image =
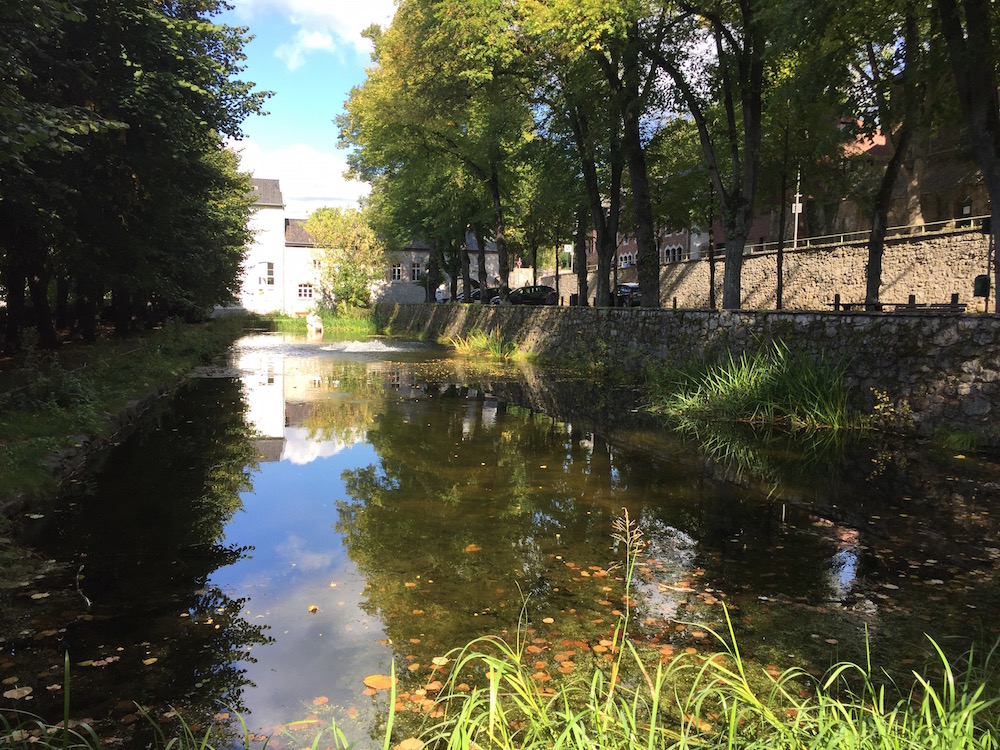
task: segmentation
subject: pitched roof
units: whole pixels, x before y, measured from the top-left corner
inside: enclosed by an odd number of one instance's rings
[[[306,219],[291,219],[285,218],[285,242],[286,246],[301,246],[312,247],[316,244],[314,238],[306,231],[305,226]]]
[[[284,203],[279,184],[279,180],[275,179],[262,179],[252,178],[253,191],[256,199],[255,204],[260,207],[273,207],[284,208]]]

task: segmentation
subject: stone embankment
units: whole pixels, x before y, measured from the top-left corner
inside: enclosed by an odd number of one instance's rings
[[[1000,447],[1000,316],[960,314],[726,311],[560,307],[517,307],[481,305],[376,305],[377,317],[389,324],[394,334],[422,337],[426,340],[464,336],[474,330],[497,331],[525,351],[549,358],[611,364],[635,371],[653,363],[677,363],[756,351],[779,339],[792,350],[832,362],[843,362],[849,398],[856,407],[871,409],[882,398],[896,415],[909,415],[918,434],[929,437],[941,428],[972,433],[984,447]]]

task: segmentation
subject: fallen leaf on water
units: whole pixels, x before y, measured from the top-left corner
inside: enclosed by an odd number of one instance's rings
[[[327,704],[329,701],[328,697],[324,696],[319,696],[313,699],[313,704],[318,706]]]
[[[395,746],[394,745],[394,750],[421,750],[424,746],[424,742],[416,738],[411,737],[404,740]]]
[[[476,544],[472,543],[463,548],[466,553],[471,553],[478,552],[482,550],[481,546]]]
[[[420,609],[414,609],[412,612],[413,615],[422,615],[424,614],[424,610]]]
[[[11,685],[16,684],[19,680],[19,676],[14,676],[4,679],[2,682],[3,685]]]
[[[308,610],[311,613],[317,613],[319,609],[317,605],[309,605]]]
[[[545,617],[547,618],[543,618],[542,622],[546,624],[552,624],[554,623],[554,619],[550,617]]]
[[[387,690],[395,684],[395,678],[384,675],[370,675],[364,678],[363,682],[366,686],[376,690]]]
[[[433,665],[440,666],[446,665],[449,661],[449,657],[440,656],[439,657],[435,657],[431,660]]]
[[[31,595],[31,599],[38,600],[46,598],[50,596],[50,593],[46,592],[36,593]]]
[[[32,693],[33,689],[30,687],[21,687],[3,692],[3,697],[8,699],[19,700],[24,698]]]
[[[145,659],[142,663],[147,666],[157,662],[158,659],[155,657],[150,657],[152,658]]]
[[[367,697],[369,697],[374,696],[377,692],[376,690],[370,687],[364,689],[361,693]]]
[[[412,588],[417,586],[418,585],[414,582],[405,582],[404,585],[407,588]]]
[[[532,679],[533,679],[539,682],[546,682],[551,680],[551,676],[544,672],[538,672],[532,675]]]

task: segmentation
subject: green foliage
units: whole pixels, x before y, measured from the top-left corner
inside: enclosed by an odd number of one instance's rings
[[[232,301],[248,236],[247,223],[251,202],[249,176],[239,172],[237,157],[225,148],[226,138],[240,138],[243,118],[260,110],[266,95],[239,80],[247,31],[211,22],[225,5],[219,0],[190,3],[113,0],[82,0],[78,4],[44,0],[34,4],[4,2],[5,29],[0,35],[0,164],[6,165],[0,189],[0,275],[5,293],[5,349],[13,354],[22,348],[21,329],[27,325],[25,288],[31,286],[32,322],[37,324],[40,346],[53,349],[57,345],[50,302],[58,278],[60,299],[77,319],[65,321],[90,340],[96,338],[95,322],[102,301],[107,300],[117,329],[123,333],[139,322],[158,323],[175,314],[195,320],[216,304]]]
[[[58,357],[36,353],[19,363],[18,367],[0,373],[4,385],[0,399],[0,485],[5,496],[21,492],[33,493],[51,489],[53,481],[48,463],[54,452],[73,445],[79,435],[108,436],[110,428],[109,417],[121,411],[129,401],[152,394],[176,380],[179,375],[195,366],[210,362],[244,331],[245,319],[233,317],[196,325],[173,323],[142,337],[101,341],[90,346],[63,349]]]
[[[731,355],[723,362],[651,371],[647,384],[648,394],[647,405],[652,412],[688,421],[735,421],[761,425],[781,425],[792,429],[809,428],[844,428],[858,425],[859,421],[847,408],[842,384],[843,364],[832,364],[824,360],[815,361],[800,353],[793,353],[782,342],[775,342],[771,347],[754,354],[745,353],[735,360]]]
[[[487,332],[478,329],[470,331],[467,336],[450,339],[449,343],[459,353],[465,356],[485,356],[497,359],[506,360],[511,359],[519,355],[517,344],[504,338],[498,329]]]
[[[365,337],[377,334],[378,330],[375,319],[371,310],[356,308],[344,309],[333,312],[324,309],[320,314],[323,322],[323,338],[360,337]],[[306,333],[306,319],[301,317],[292,317],[281,315],[276,315],[266,320],[272,330],[284,332],[302,334]]]
[[[308,217],[305,227],[321,250],[321,274],[323,290],[323,308],[330,311],[340,308],[369,307],[373,284],[385,278],[388,259],[384,246],[371,227],[365,209],[319,208]]]

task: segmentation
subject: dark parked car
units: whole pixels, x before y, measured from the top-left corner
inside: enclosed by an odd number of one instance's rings
[[[557,302],[557,297],[555,289],[549,286],[543,285],[538,285],[534,286],[527,286],[509,291],[508,300],[511,304],[542,305],[555,305]],[[492,304],[499,304],[500,300],[498,295],[491,299]]]
[[[638,283],[622,283],[617,285],[615,296],[615,305],[621,307],[628,307],[641,306],[641,297]]]
[[[498,295],[500,289],[487,287],[486,289],[485,298],[487,302],[491,302],[493,298]],[[482,296],[480,288],[472,288],[470,299],[473,302],[478,302]],[[456,297],[456,302],[464,302],[464,292],[459,292]]]

